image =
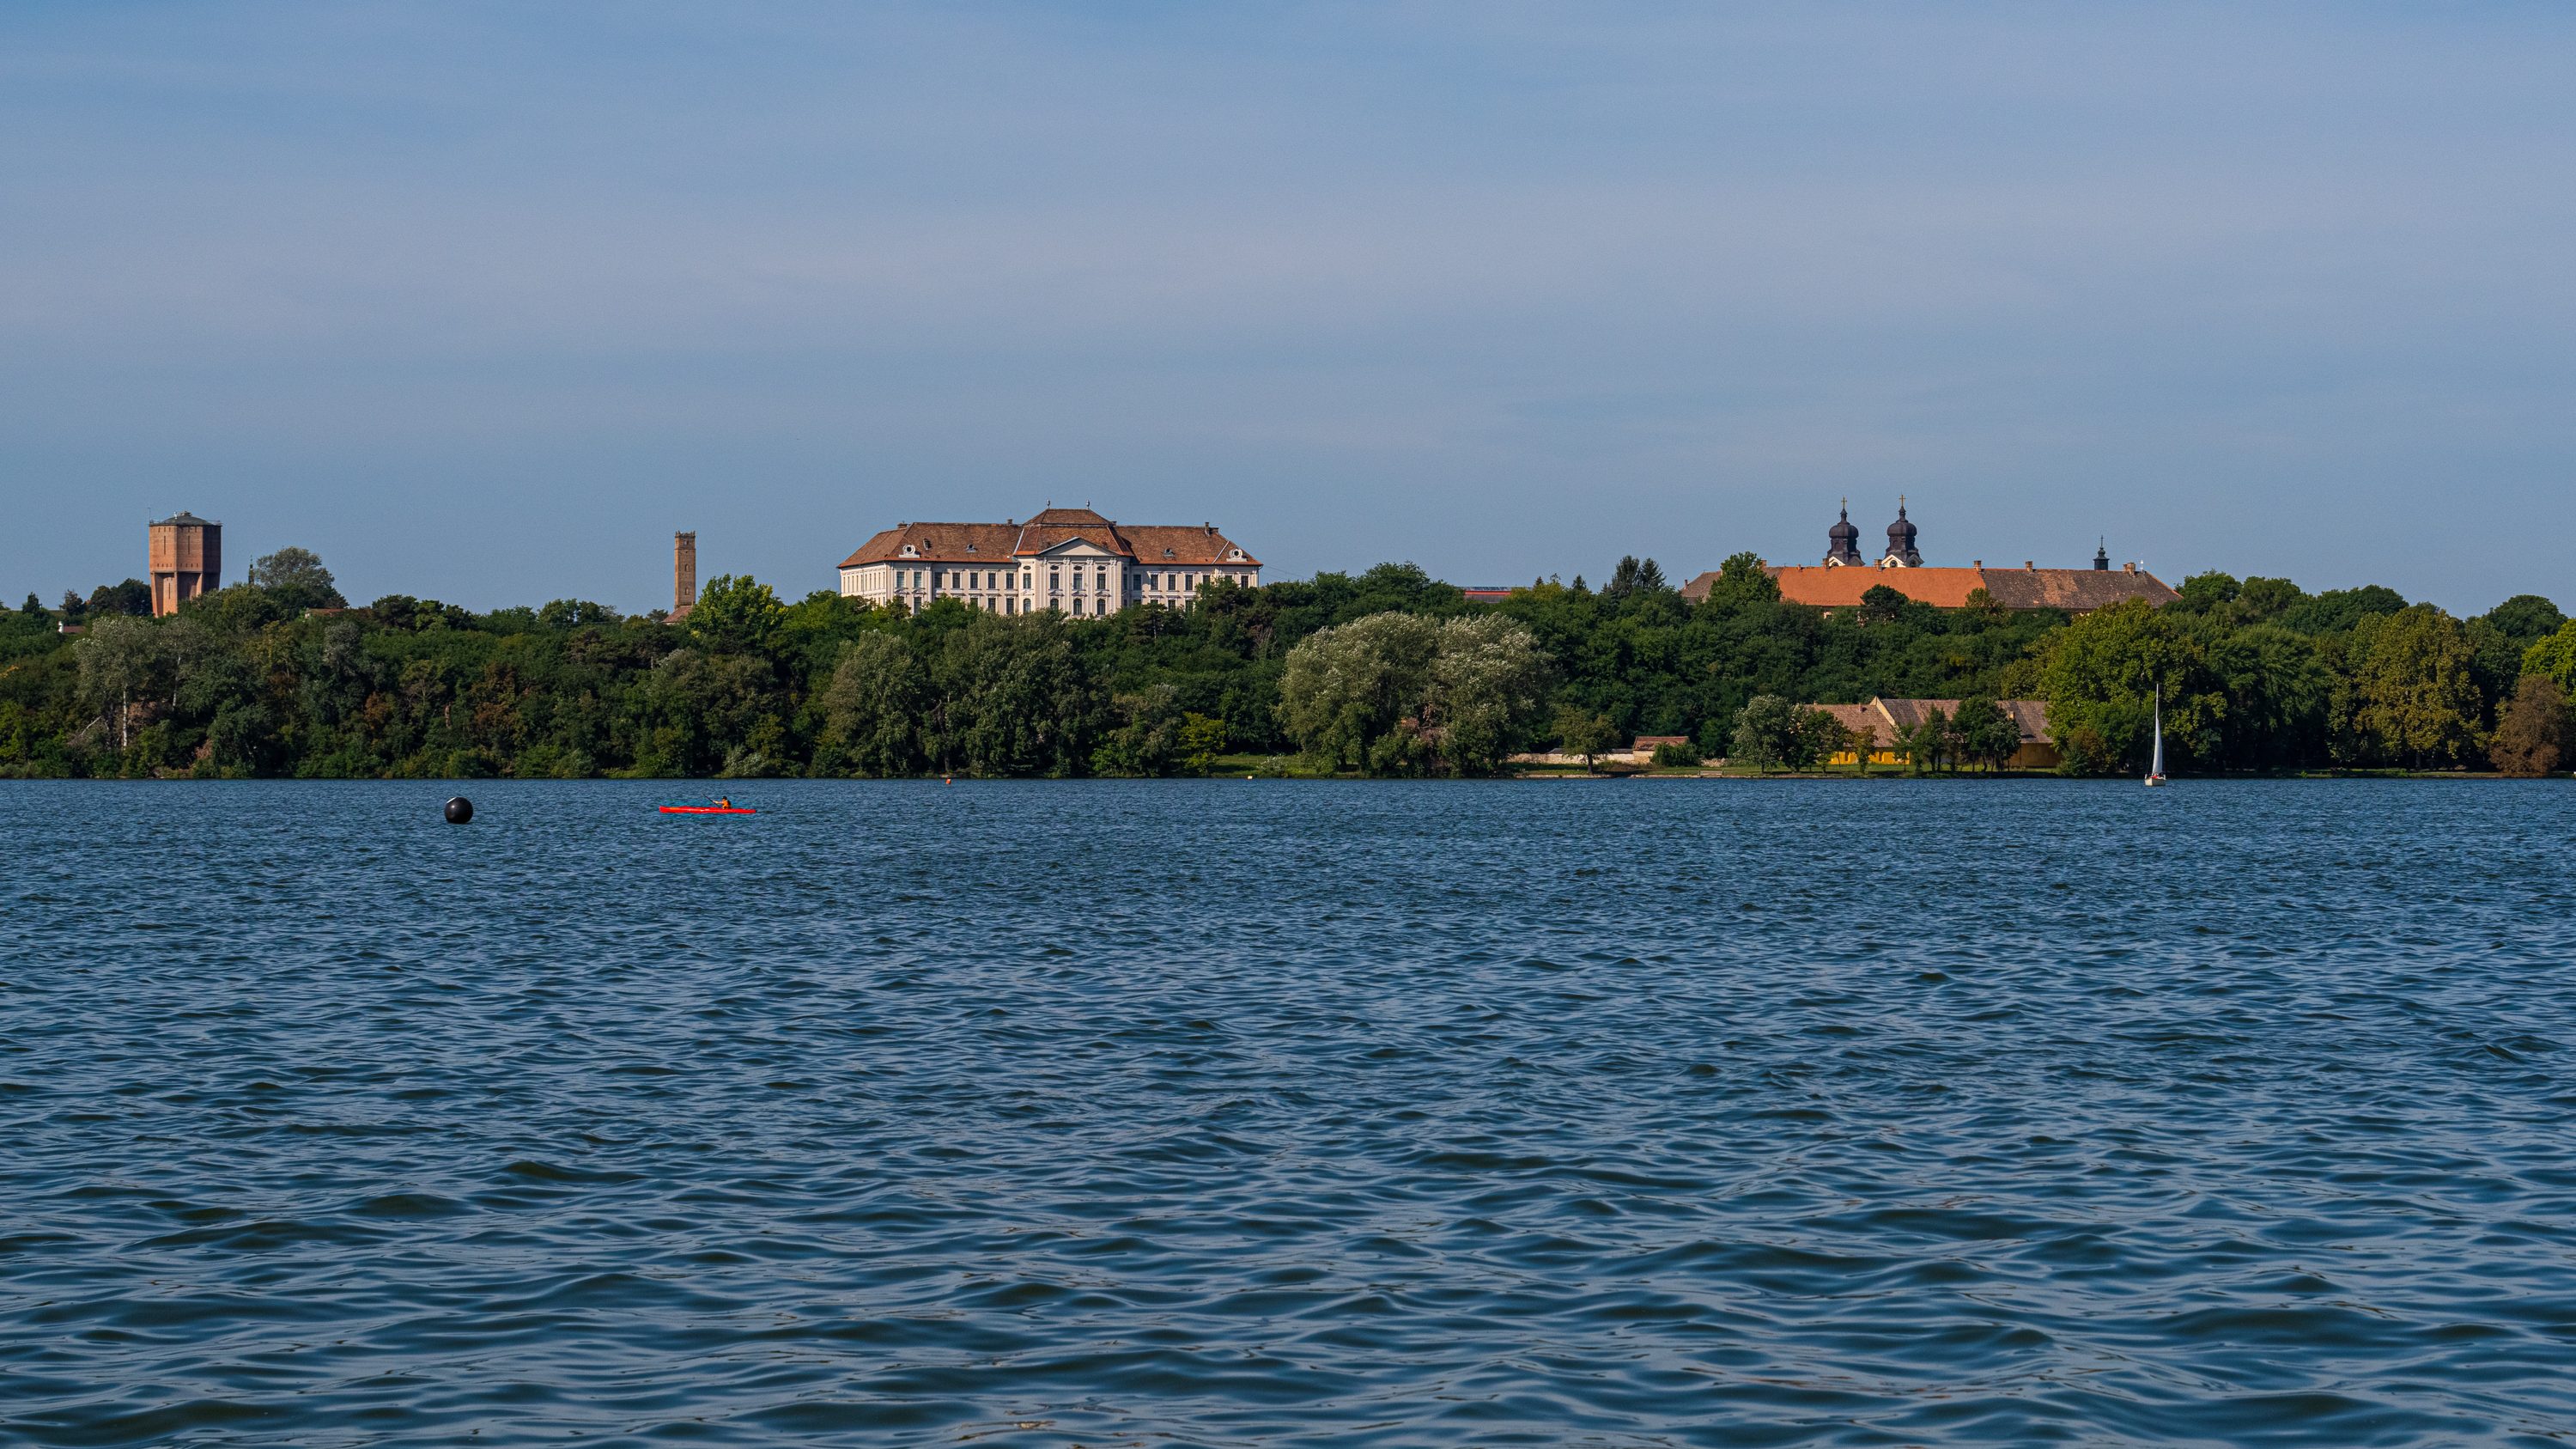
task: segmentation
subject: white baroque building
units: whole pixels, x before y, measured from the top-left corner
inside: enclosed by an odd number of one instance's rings
[[[973,607],[1011,615],[1050,609],[1081,616],[1102,616],[1146,602],[1186,609],[1204,584],[1222,579],[1257,587],[1261,564],[1213,526],[1121,526],[1086,508],[1048,508],[1024,523],[905,523],[875,535],[839,565],[839,594],[880,603],[898,602],[917,610],[937,598],[955,598]]]

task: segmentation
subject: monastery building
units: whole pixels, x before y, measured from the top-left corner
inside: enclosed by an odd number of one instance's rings
[[[2105,548],[2098,550],[2090,569],[2042,568],[2027,560],[2019,567],[1989,568],[1979,559],[1966,568],[1927,566],[1917,545],[1917,531],[1901,498],[1897,519],[1888,526],[1886,549],[1874,563],[1864,558],[1858,546],[1860,530],[1849,522],[1847,502],[1837,523],[1828,528],[1829,548],[1819,565],[1764,566],[1779,585],[1782,602],[1828,608],[1856,607],[1869,589],[1884,585],[1915,601],[1947,609],[1965,608],[1980,589],[1995,606],[2015,610],[2050,608],[2083,614],[2132,597],[2160,606],[2180,598],[2177,592],[2133,562],[2114,569]],[[1694,603],[1706,600],[1717,573],[1702,573],[1680,591]]]
[[[955,598],[972,607],[1011,615],[1049,609],[1081,616],[1102,616],[1139,603],[1188,608],[1202,585],[1224,579],[1249,587],[1259,585],[1261,563],[1209,524],[1197,526],[1121,526],[1086,508],[1048,508],[1024,523],[906,523],[877,534],[839,565],[840,594],[917,610],[937,598]]]

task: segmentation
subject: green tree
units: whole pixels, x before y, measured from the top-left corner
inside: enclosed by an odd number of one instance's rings
[[[1797,768],[1810,748],[1803,713],[1790,701],[1778,695],[1756,695],[1739,711],[1729,751],[1729,764],[1752,766],[1757,772],[1779,767]]]
[[[1553,727],[1562,754],[1583,756],[1587,771],[1594,767],[1598,756],[1616,750],[1621,738],[1615,723],[1607,715],[1590,712],[1571,705],[1558,708]]]
[[[1948,713],[1932,706],[1916,724],[1898,730],[1896,745],[1914,773],[1921,774],[1938,771],[1947,762],[1957,758],[1958,740]]]
[[[1179,731],[1179,742],[1183,767],[1193,774],[1208,775],[1214,770],[1218,757],[1226,748],[1228,737],[1227,721],[1194,712],[1184,712]]]
[[[2266,770],[2290,768],[2325,757],[2328,716],[2335,682],[2309,637],[2270,624],[2257,624],[2220,634],[2207,648],[2208,666],[2223,700],[2216,760],[2228,768]]]
[[[310,608],[346,608],[346,601],[336,588],[333,576],[317,555],[302,547],[289,546],[278,549],[252,563],[247,582],[278,596],[287,609],[297,613]]]
[[[924,744],[941,770],[990,777],[1079,775],[1088,767],[1111,706],[1105,688],[1075,643],[1080,626],[1050,611],[1008,617],[958,608],[962,621],[942,635],[932,680],[936,701]]]
[[[926,672],[907,643],[891,633],[873,632],[842,642],[821,701],[823,718],[816,764],[819,771],[885,777],[917,774],[922,765],[918,725],[926,709]]]
[[[1177,691],[1169,684],[1155,684],[1134,692],[1113,694],[1109,703],[1115,722],[1093,750],[1091,764],[1095,774],[1118,776],[1157,776],[1170,773],[1180,755],[1182,714],[1176,703]]]
[[[1959,759],[1985,766],[1991,772],[2007,764],[2021,745],[2020,728],[1993,698],[1982,696],[1971,696],[1962,700],[1950,723],[1950,732],[1955,737]]]
[[[2526,645],[2554,634],[2568,623],[2566,616],[2551,600],[2538,595],[2525,594],[2510,597],[2481,617],[2505,636]]]
[[[1620,560],[1610,581],[1601,591],[1604,598],[1616,602],[1640,594],[1663,593],[1667,588],[1664,576],[1653,559],[1641,560],[1630,554]]]
[[[2565,694],[2576,698],[2576,621],[2570,621],[2548,636],[2531,645],[2522,657],[2521,672],[2525,675],[2539,675],[2549,678]]]
[[[2235,600],[2237,617],[2246,623],[2265,622],[2279,619],[2309,597],[2288,579],[2249,575],[2244,581]]]
[[[1863,593],[1857,609],[1858,619],[1865,624],[1890,624],[1899,619],[1909,601],[1906,595],[1892,587],[1882,584],[1872,586]]]
[[[2179,598],[2171,607],[2180,612],[2192,614],[2216,614],[2224,611],[2239,598],[2243,586],[2234,576],[2218,571],[2210,571],[2188,577],[2178,590]]]
[[[153,613],[153,600],[150,586],[139,579],[129,578],[120,584],[99,586],[90,596],[83,608],[87,616],[115,615],[148,619]]]
[[[2351,632],[2366,619],[2396,613],[2407,606],[2407,601],[2395,591],[2382,586],[2370,585],[2347,590],[2332,590],[2303,598],[2282,611],[2278,619],[2285,627],[2311,634]]]
[[[1821,768],[1846,749],[1857,749],[1860,742],[1831,712],[1821,709],[1809,708],[1798,711],[1795,742],[1789,758],[1796,769]]]
[[[535,623],[550,629],[566,629],[617,623],[621,616],[617,610],[607,605],[582,600],[556,599],[537,609],[534,615]]]
[[[2490,745],[2490,760],[2498,770],[2508,775],[2535,777],[2555,773],[2576,760],[2576,715],[2571,715],[2568,699],[2553,680],[2541,674],[2522,677]]]
[[[1724,611],[1735,611],[1762,604],[1776,604],[1780,598],[1778,582],[1767,570],[1758,556],[1750,552],[1738,552],[1724,560],[1711,586],[1705,605]]]
[[[2482,753],[2480,735],[2481,698],[2472,675],[2474,651],[2462,623],[2430,605],[2416,605],[2391,615],[2373,617],[2355,634],[2364,651],[2355,679],[2355,729],[2378,757],[2421,769],[2460,766]]]
[[[2156,685],[2162,684],[2165,735],[2169,760],[2205,759],[2214,748],[2223,699],[2211,688],[2200,644],[2177,620],[2138,600],[2126,600],[2078,618],[2052,640],[2042,666],[2041,683],[2050,729],[2068,773],[2137,772],[2149,762]]]
[[[785,621],[785,608],[770,587],[747,576],[722,575],[713,580],[700,595],[686,622],[689,635],[712,654],[748,654],[765,652],[772,646]]]

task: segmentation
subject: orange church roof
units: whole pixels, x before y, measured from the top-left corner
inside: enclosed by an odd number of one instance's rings
[[[2137,598],[2158,606],[2176,601],[2180,595],[2153,575],[2132,565],[2119,569],[1944,567],[1875,568],[1862,566],[1765,566],[1779,586],[1782,602],[1829,609],[1855,607],[1872,587],[1886,586],[1912,600],[1948,610],[1966,607],[1973,592],[1984,588],[1997,606],[2011,609],[2057,608],[2080,614],[2126,599]],[[1717,575],[1709,571],[1684,586],[1680,593],[1695,603],[1705,600]]]

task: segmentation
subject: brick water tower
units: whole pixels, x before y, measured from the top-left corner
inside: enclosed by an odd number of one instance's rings
[[[685,619],[693,610],[697,595],[696,582],[696,536],[694,531],[675,532],[674,557],[674,602],[668,618],[675,622]]]
[[[157,617],[175,614],[183,603],[220,587],[221,525],[184,512],[148,525],[148,552],[153,614]]]

